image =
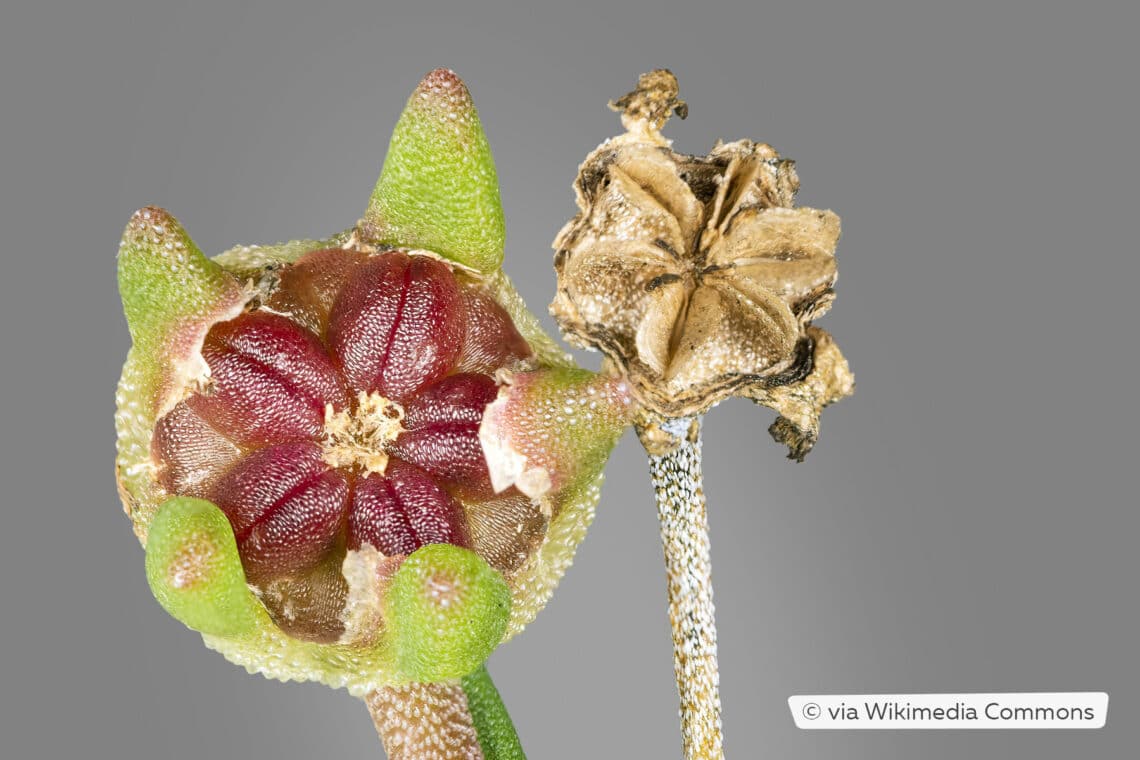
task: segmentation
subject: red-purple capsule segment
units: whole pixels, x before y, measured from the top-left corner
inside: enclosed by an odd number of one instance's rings
[[[340,530],[348,501],[349,487],[344,475],[329,468],[322,459],[320,446],[309,442],[295,442],[266,447],[246,456],[217,481],[211,493],[212,499],[230,519],[247,573],[258,577],[307,570],[317,563],[333,545]]]
[[[425,472],[413,465],[392,459],[383,475],[370,474],[357,480],[348,517],[348,547],[355,550],[368,543],[386,556],[409,554],[421,546],[433,543],[449,543],[468,547],[469,541],[464,524],[462,507]]]
[[[219,474],[225,472],[242,455],[242,451],[222,432],[212,427],[186,402],[181,402],[157,424],[151,442],[152,455],[160,465],[157,479],[168,492],[201,498],[207,497],[209,487]]]
[[[340,362],[349,386],[356,392],[377,392],[390,400],[403,401],[424,386],[442,377],[455,366],[462,347],[464,324],[463,305],[455,278],[444,264],[429,258],[393,252],[369,260],[358,267],[333,304],[328,329],[329,346]]]
[[[475,487],[489,485],[489,474],[478,436],[479,428],[485,408],[497,396],[497,386],[489,376],[476,374],[453,375],[426,389],[405,405],[404,431],[394,442],[393,453],[443,479]]]
[[[340,409],[346,405],[348,397],[336,370],[316,336],[282,316],[264,312],[252,312],[211,328],[201,352],[210,368],[210,384],[206,391],[190,398],[189,405],[216,429],[225,430],[231,439],[241,444],[261,444],[320,436],[323,429],[326,403]]]
[[[324,339],[326,334],[329,315],[333,303],[345,284],[354,276],[356,267],[368,259],[368,253],[333,248],[309,252],[278,273],[277,286],[266,302],[268,308],[278,313],[288,314],[291,319]]]
[[[462,293],[466,313],[463,355],[460,361],[459,371],[492,374],[498,369],[531,357],[533,352],[529,345],[515,327],[506,310],[487,295],[472,288],[464,288]]]

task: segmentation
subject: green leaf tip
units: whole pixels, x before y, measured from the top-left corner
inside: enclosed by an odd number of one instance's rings
[[[152,479],[150,444],[155,422],[185,396],[186,388],[209,379],[209,369],[199,350],[211,324],[239,315],[252,293],[240,280],[204,256],[176,219],[162,208],[147,207],[134,212],[122,235],[118,256],[118,284],[133,344],[119,383],[116,399],[117,463],[120,489],[137,535],[145,540],[148,525],[161,499]]]
[[[488,143],[466,84],[453,72],[444,68],[430,72],[413,92],[393,132],[385,162],[361,226],[365,238],[377,244],[430,250],[486,274],[501,267],[506,236],[496,170]]]
[[[134,213],[124,231],[118,255],[118,281],[125,314],[133,341],[139,345],[151,345],[181,322],[205,317],[223,306],[241,299],[242,287],[236,278],[205,257],[176,219],[164,209],[148,206]]]
[[[386,616],[394,639],[396,661],[401,672],[412,680],[430,682],[461,677],[470,673],[483,663],[502,639],[510,612],[510,592],[504,578],[473,551],[448,544],[429,544],[418,549],[405,560],[393,577],[385,597]]]
[[[150,524],[146,552],[146,569],[148,582],[155,597],[169,614],[196,631],[217,636],[237,636],[252,630],[256,624],[256,601],[248,588],[230,523],[222,511],[209,501],[187,497],[173,497],[163,504]]]

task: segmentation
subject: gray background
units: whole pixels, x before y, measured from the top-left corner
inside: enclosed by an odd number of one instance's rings
[[[0,329],[3,335],[0,566],[0,755],[4,758],[232,758],[380,757],[381,751],[364,707],[341,691],[264,681],[231,666],[158,608],[145,586],[141,552],[117,503],[113,480],[113,388],[129,343],[116,292],[114,256],[120,231],[135,207],[157,203],[174,211],[205,250],[327,233],[352,223],[363,209],[400,107],[422,74],[439,65],[456,68],[471,85],[497,158],[509,230],[507,267],[534,308],[543,312],[553,289],[549,240],[574,209],[569,184],[583,155],[620,127],[604,104],[653,66],[672,67],[693,113],[667,130],[681,150],[705,151],[717,137],[763,139],[799,162],[803,204],[837,210],[844,220],[838,305],[822,323],[835,334],[857,373],[858,393],[825,414],[823,442],[803,466],[787,462],[765,432],[771,414],[742,401],[725,403],[707,418],[706,441],[728,756],[733,758],[1128,758],[1140,742],[1137,637],[1137,342],[1137,36],[1140,14],[1101,3],[909,3],[633,4],[575,0],[546,11],[315,3],[8,3],[0,13]],[[523,636],[494,655],[491,667],[531,758],[674,757],[679,751],[660,554],[643,453],[630,435],[615,452],[597,521],[553,602]],[[792,693],[1106,690],[1112,697],[1104,731],[1010,732],[803,732],[794,728],[784,700]]]

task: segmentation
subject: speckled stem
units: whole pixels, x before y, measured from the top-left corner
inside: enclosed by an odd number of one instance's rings
[[[652,431],[639,425],[638,432],[649,453],[650,469],[656,496],[667,574],[668,608],[672,631],[675,674],[679,693],[684,760],[716,760],[724,757],[708,525],[701,469],[700,417],[668,419],[654,424]]]
[[[472,674],[462,679],[438,683],[415,683],[400,687],[390,687],[373,691],[364,698],[389,760],[526,760],[514,727],[484,666]]]

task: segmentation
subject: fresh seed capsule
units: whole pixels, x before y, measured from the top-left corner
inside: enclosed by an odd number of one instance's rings
[[[483,538],[489,530],[470,523],[498,517],[471,506],[496,499],[478,434],[485,410],[499,392],[491,372],[525,363],[532,353],[501,307],[472,284],[461,282],[447,264],[427,256],[391,251],[364,254],[354,250],[313,251],[278,273],[276,289],[261,307],[214,325],[205,336],[202,351],[210,379],[159,421],[151,442],[163,485],[171,492],[204,497],[215,503],[230,520],[247,577],[279,624],[296,635],[323,641],[335,639],[344,627],[336,611],[347,593],[338,569],[346,553],[369,545],[385,556],[404,556],[427,544],[446,543],[469,548],[473,529]],[[300,610],[320,610],[320,620],[302,620]]]

